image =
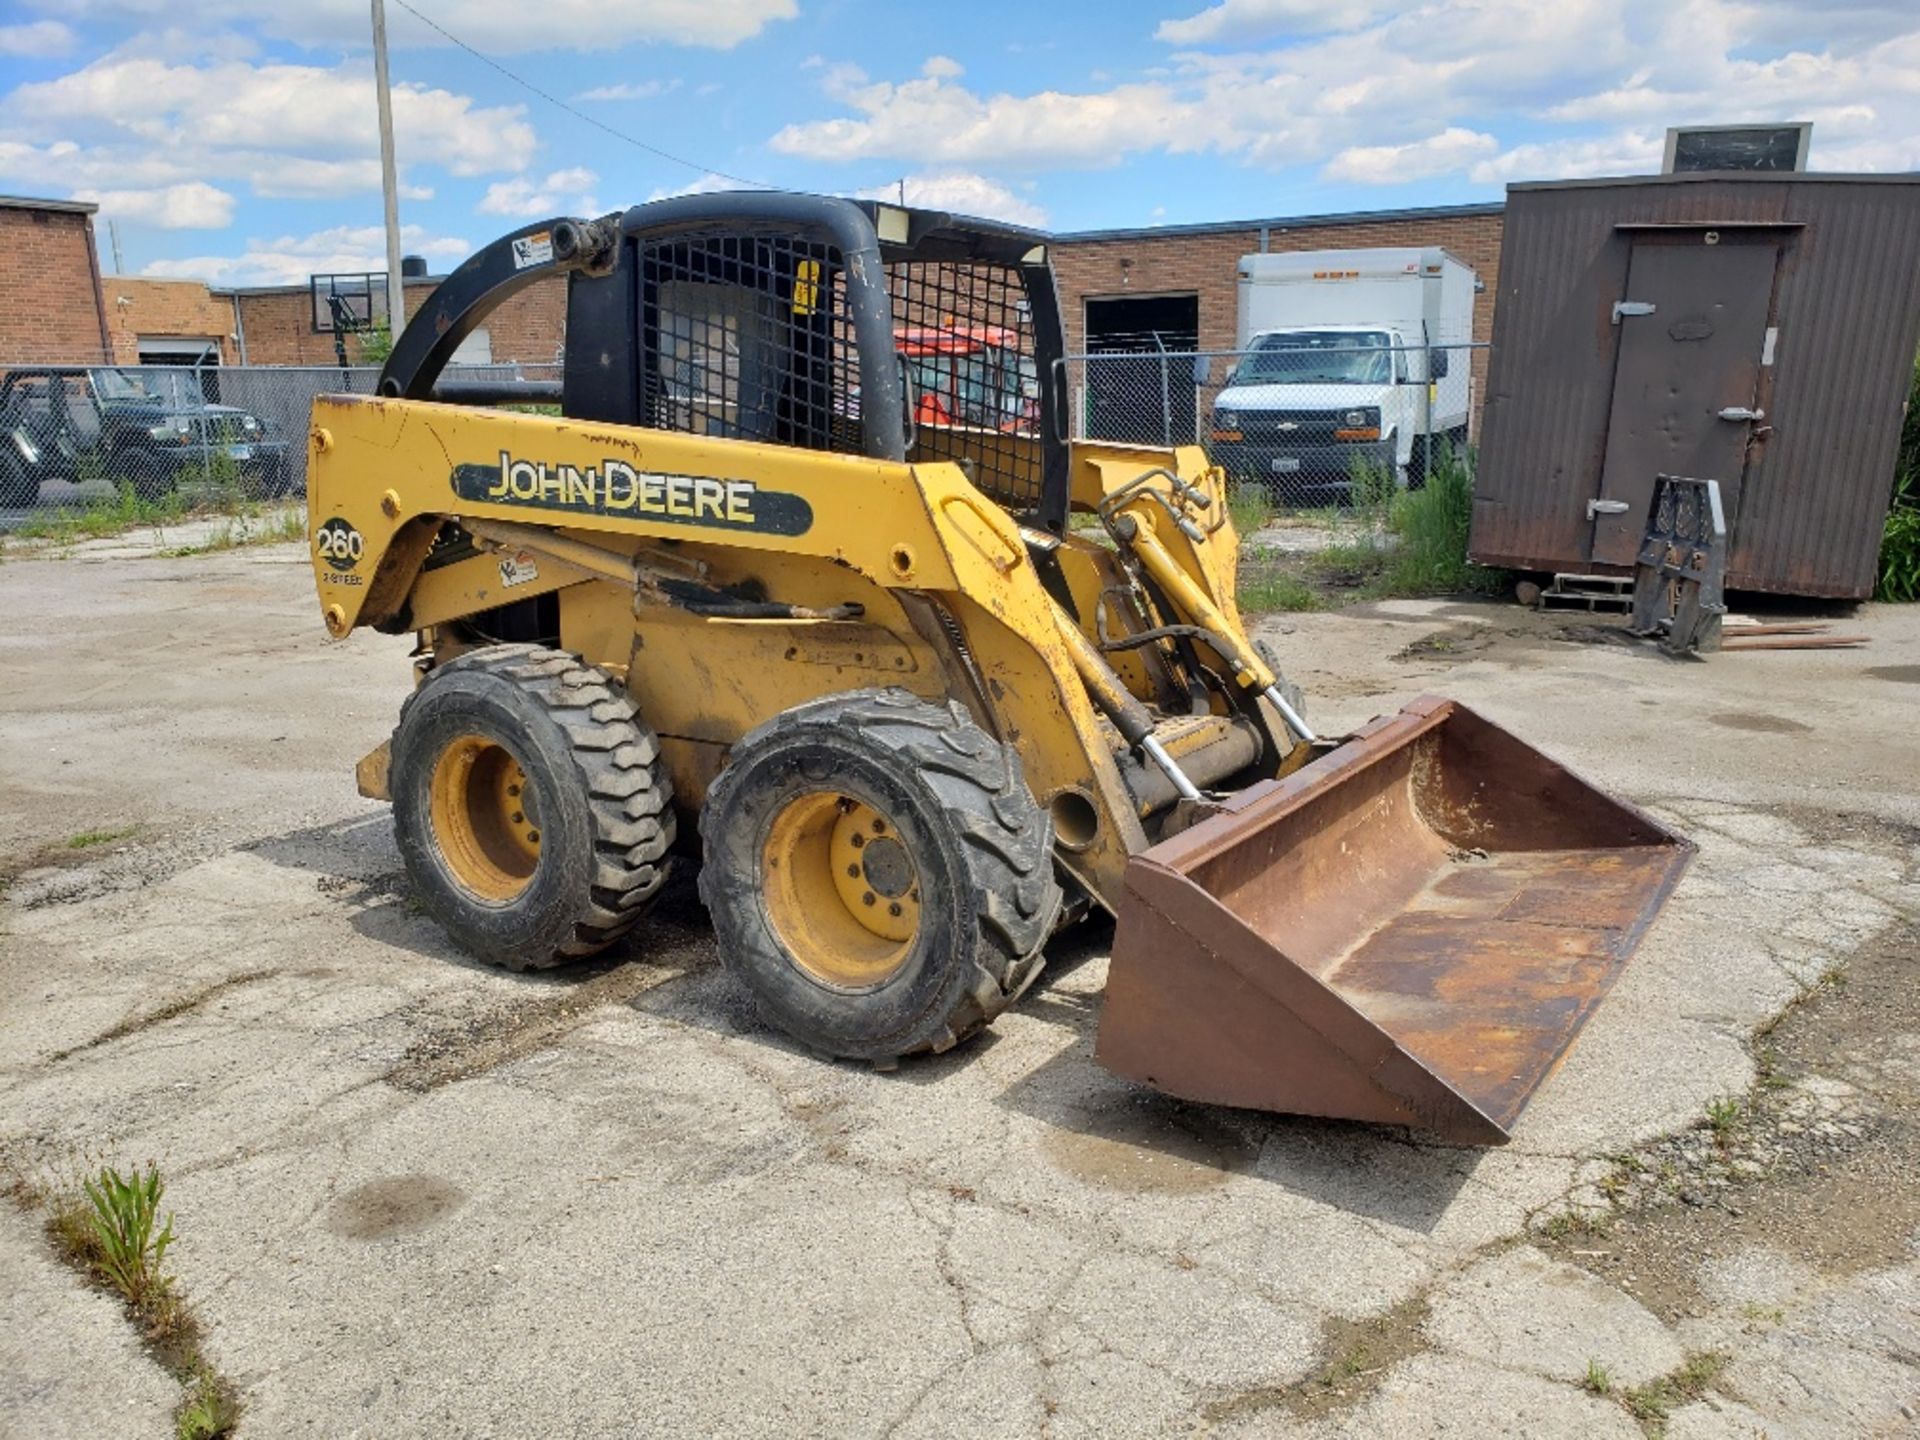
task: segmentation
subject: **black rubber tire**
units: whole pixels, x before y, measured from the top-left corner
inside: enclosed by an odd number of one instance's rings
[[[119,482],[130,484],[137,499],[150,503],[159,502],[177,488],[180,461],[172,457],[146,450],[124,450],[108,459],[108,472]]]
[[[0,456],[0,508],[31,508],[38,504],[40,487],[39,477],[25,471],[20,462],[10,457]]]
[[[907,1054],[945,1051],[988,1024],[1037,977],[1063,899],[1053,868],[1051,819],[1028,791],[1016,751],[983,732],[959,704],[933,705],[903,690],[864,690],[814,701],[783,713],[743,738],[707,795],[700,822],[705,858],[698,889],[714,920],[722,963],[748,987],[766,1021],[821,1054],[888,1064]],[[881,983],[859,991],[825,985],[799,966],[779,940],[764,904],[763,850],[772,821],[796,796],[829,789],[865,802],[888,816],[913,858],[921,893],[920,923],[901,967]]]
[[[667,878],[676,825],[669,782],[654,734],[641,723],[631,699],[613,680],[575,655],[536,644],[507,644],[469,651],[434,669],[403,706],[391,745],[390,784],[397,842],[420,902],[463,948],[486,962],[516,971],[544,969],[603,950],[630,931]],[[541,803],[539,859],[527,888],[504,905],[485,901],[456,881],[434,839],[429,817],[429,788],[437,759],[451,741],[478,732],[512,752]]]

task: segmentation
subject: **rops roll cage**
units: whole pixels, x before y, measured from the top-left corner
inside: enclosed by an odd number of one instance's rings
[[[1059,305],[1044,234],[1024,228],[876,202],[777,192],[729,192],[666,199],[593,219],[561,217],[528,224],[480,249],[452,272],[407,323],[380,375],[381,396],[471,404],[552,403],[576,417],[644,424],[635,399],[644,358],[637,355],[634,256],[641,246],[718,233],[809,241],[833,248],[840,260],[846,317],[858,357],[861,449],[870,458],[905,462],[913,439],[903,367],[897,353],[887,267],[904,264],[1000,266],[1018,274],[1023,289],[1039,391],[1036,442],[1041,448],[1040,492],[1029,518],[1060,534],[1065,528],[1068,493],[1064,343]],[[567,383],[442,378],[457,349],[502,303],[545,278],[569,276]],[[589,372],[573,353],[584,332],[596,343],[597,367]]]

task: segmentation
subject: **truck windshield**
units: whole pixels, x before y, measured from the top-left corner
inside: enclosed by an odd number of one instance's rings
[[[1229,385],[1268,383],[1318,384],[1386,384],[1392,380],[1391,339],[1386,331],[1289,331],[1260,336],[1229,377]]]

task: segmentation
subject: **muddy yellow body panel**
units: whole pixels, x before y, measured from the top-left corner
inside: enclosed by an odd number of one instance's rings
[[[1499,1144],[1606,993],[1692,856],[1692,846],[1634,808],[1611,799],[1464,706],[1430,698],[1380,720],[1288,778],[1251,786],[1193,828],[1134,857],[1128,867],[1096,1052],[1106,1067],[1184,1098],[1266,1110],[1417,1126],[1467,1144]]]

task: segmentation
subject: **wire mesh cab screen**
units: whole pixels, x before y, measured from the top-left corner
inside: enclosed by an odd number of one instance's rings
[[[906,372],[914,460],[965,462],[977,487],[1018,512],[1034,508],[1041,499],[1040,388],[1031,309],[1020,272],[1012,266],[979,261],[906,261],[888,265],[895,343]]]
[[[839,252],[827,244],[782,236],[710,233],[680,236],[642,246],[641,420],[652,428],[860,454],[859,365],[844,302],[844,271]]]
[[[856,454],[863,453],[861,366],[848,304],[849,275],[840,251],[830,243],[781,233],[755,233],[735,228],[678,233],[639,244],[641,321],[640,422],[653,428]],[[978,488],[1018,513],[1035,509],[1041,500],[1040,386],[1031,314],[1021,273],[1014,266],[974,261],[906,261],[885,266],[893,319],[894,362],[903,374],[910,461],[960,461]]]

